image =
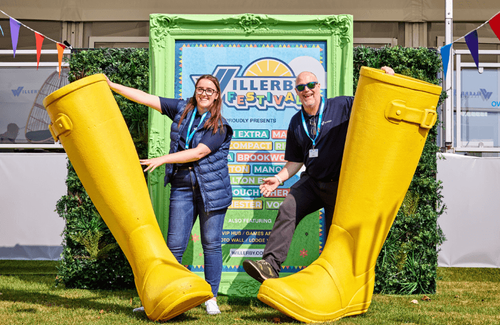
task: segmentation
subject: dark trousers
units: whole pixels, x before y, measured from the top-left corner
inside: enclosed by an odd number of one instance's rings
[[[278,275],[281,269],[281,265],[286,259],[291,243],[294,232],[300,221],[307,215],[322,208],[325,208],[325,234],[327,237],[331,224],[335,206],[338,185],[338,181],[324,182],[315,180],[303,173],[299,181],[292,186],[289,193],[283,202],[279,209],[277,217],[263,253],[263,259],[269,262]]]

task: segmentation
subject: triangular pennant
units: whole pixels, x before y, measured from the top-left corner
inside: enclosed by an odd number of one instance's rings
[[[472,55],[477,68],[479,68],[478,47],[478,37],[477,30],[474,30],[465,36],[465,40],[468,47]]]
[[[42,46],[43,42],[45,37],[42,35],[36,32],[35,33],[36,40],[37,58],[37,70],[38,70],[40,58]]]
[[[59,72],[59,76],[60,78],[61,71],[61,67],[63,55],[64,50],[66,47],[66,46],[60,43],[57,43],[58,57]]]
[[[442,59],[443,71],[445,79],[446,77],[447,71],[449,63],[450,56],[450,52],[452,43],[451,43],[441,47],[440,51]]]
[[[16,50],[17,48],[19,33],[20,26],[21,26],[19,22],[18,22],[12,18],[10,18],[10,24],[11,36],[13,51],[13,56],[15,57]]]
[[[490,19],[489,24],[498,39],[500,39],[500,12]]]

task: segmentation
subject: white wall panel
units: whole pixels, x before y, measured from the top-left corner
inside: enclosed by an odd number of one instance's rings
[[[442,196],[448,210],[437,220],[447,239],[442,246],[438,256],[438,266],[447,267],[500,267],[500,158],[490,158],[466,156],[453,154],[439,154],[443,159],[438,159],[438,179],[443,182]]]
[[[0,153],[0,259],[58,259],[62,249],[62,239],[61,234],[64,228],[64,221],[55,211],[57,202],[67,191],[65,182],[67,174],[67,157],[65,153],[17,153]]]

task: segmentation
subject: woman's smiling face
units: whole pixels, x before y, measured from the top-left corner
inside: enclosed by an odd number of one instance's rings
[[[210,80],[205,78],[199,80],[196,86],[196,97],[197,107],[200,109],[205,110],[211,107],[214,102],[219,96],[216,85]],[[208,95],[207,92],[211,93],[211,95]]]

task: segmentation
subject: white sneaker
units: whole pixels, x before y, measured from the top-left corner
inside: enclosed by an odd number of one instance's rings
[[[144,307],[142,306],[134,309],[133,308],[133,312],[144,312]]]
[[[216,301],[214,300],[209,300],[205,302],[207,314],[210,315],[216,315],[221,313]]]

